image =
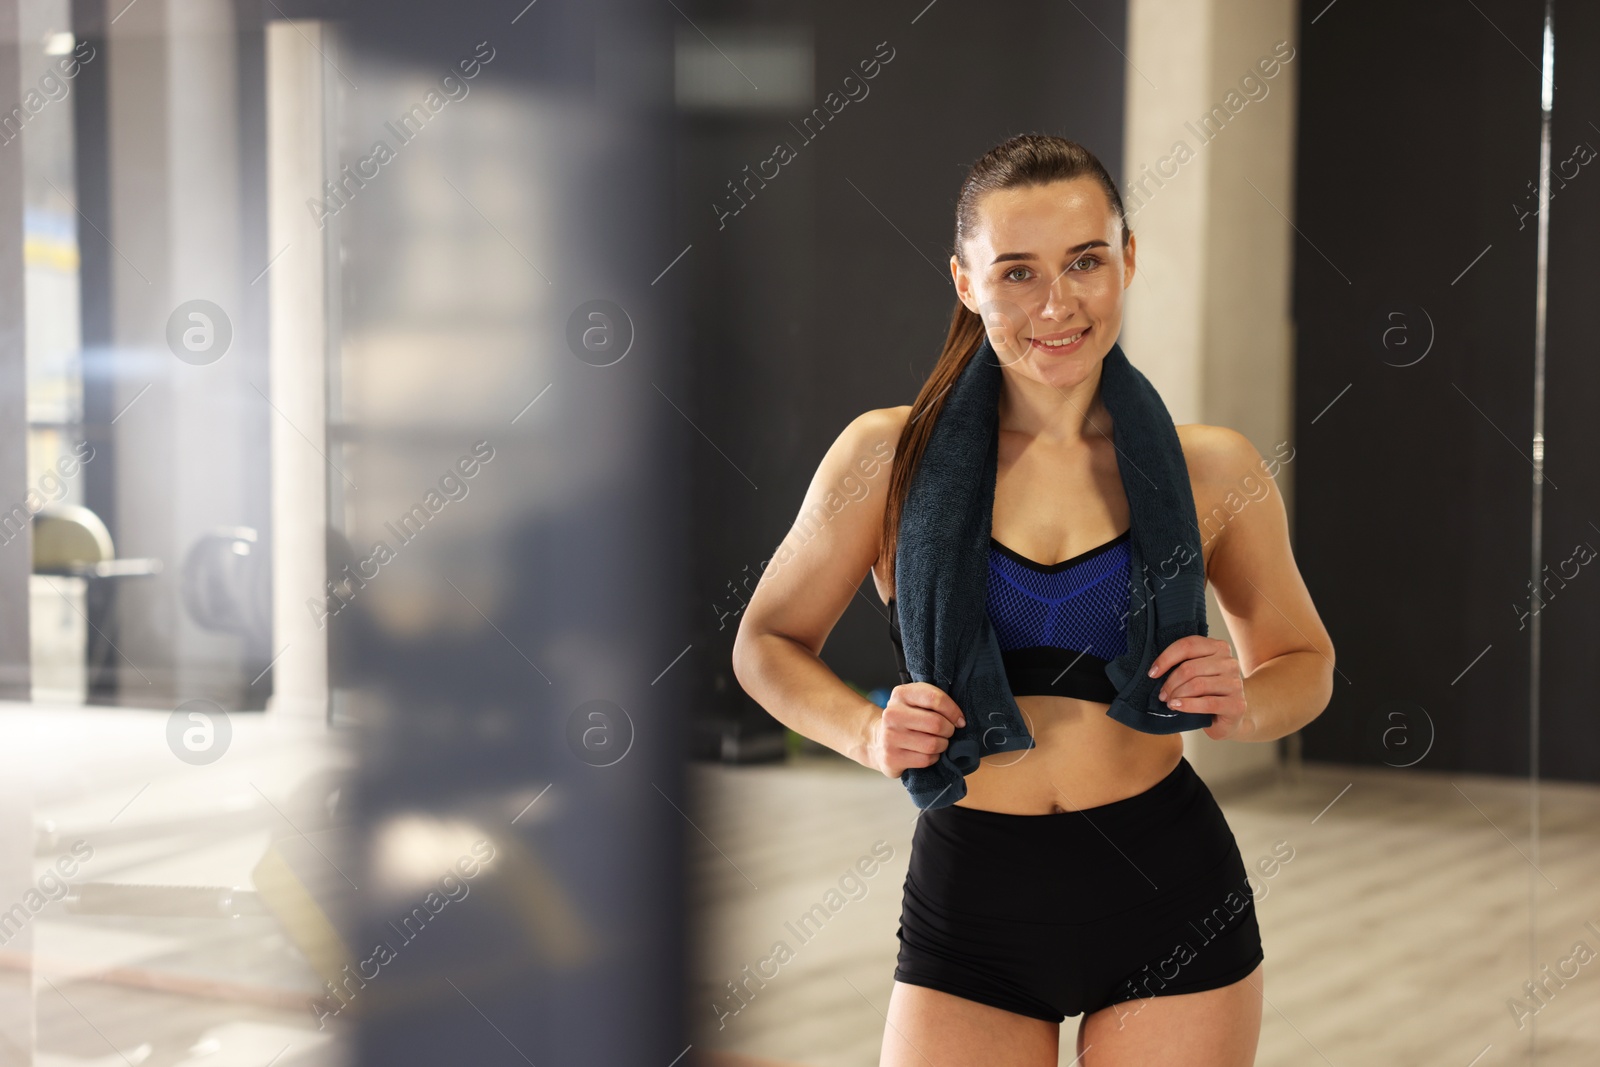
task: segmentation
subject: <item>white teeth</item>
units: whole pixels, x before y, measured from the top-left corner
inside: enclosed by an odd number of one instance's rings
[[[1041,344],[1051,347],[1063,347],[1075,343],[1082,335],[1085,331],[1080,331],[1079,333],[1067,338],[1053,341],[1040,341]]]

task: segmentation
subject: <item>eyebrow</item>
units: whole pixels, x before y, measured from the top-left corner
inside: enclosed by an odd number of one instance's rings
[[[1039,258],[1031,252],[1012,252],[999,254],[990,265],[998,264],[1003,262],[1023,260],[1034,260]],[[1099,239],[1094,239],[1068,249],[1069,253],[1076,254],[1093,247],[1110,247],[1107,241]]]

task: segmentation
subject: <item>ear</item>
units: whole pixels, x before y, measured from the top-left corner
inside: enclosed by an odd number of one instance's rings
[[[961,270],[957,258],[952,254],[950,261],[952,280],[958,299],[971,311],[977,313],[973,305],[974,301],[970,291],[970,281]]]

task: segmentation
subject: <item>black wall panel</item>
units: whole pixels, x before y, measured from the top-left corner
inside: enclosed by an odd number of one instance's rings
[[[1296,554],[1338,651],[1336,687],[1330,708],[1303,732],[1306,759],[1523,775],[1530,769],[1529,583],[1533,529],[1533,428],[1543,4],[1532,0],[1485,0],[1475,5],[1402,4],[1362,9],[1303,5],[1297,162],[1296,331]],[[1582,538],[1598,546],[1593,472],[1581,468],[1595,436],[1593,336],[1594,211],[1600,185],[1584,169],[1551,204],[1550,314],[1544,552],[1553,569]],[[1544,616],[1544,775],[1594,778],[1600,732],[1582,714],[1600,590],[1584,568]],[[1582,141],[1600,143],[1584,116],[1600,114],[1592,55],[1595,15],[1568,4],[1557,13],[1554,168]]]

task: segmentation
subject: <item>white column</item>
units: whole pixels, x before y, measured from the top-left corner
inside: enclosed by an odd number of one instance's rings
[[[316,624],[305,602],[322,594],[326,578],[327,481],[325,321],[326,279],[323,235],[306,206],[307,199],[321,199],[324,164],[323,35],[321,22],[273,20],[267,24],[269,224],[273,252],[283,251],[270,270],[270,380],[273,406],[285,416],[274,420],[271,443],[272,479],[274,652],[282,651],[275,667],[271,711],[321,723],[327,711],[327,631]]]
[[[1135,281],[1128,291],[1120,344],[1161,393],[1177,424],[1201,421],[1206,249],[1209,226],[1210,154],[1185,124],[1204,110],[1209,96],[1214,0],[1130,0],[1122,193],[1129,224],[1137,240]]]

